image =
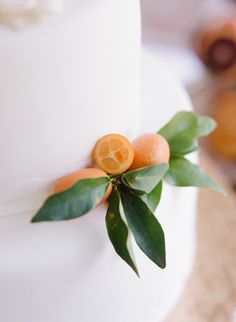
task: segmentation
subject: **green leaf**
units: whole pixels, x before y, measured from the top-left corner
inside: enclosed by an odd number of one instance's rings
[[[120,197],[119,193],[115,187],[108,201],[109,205],[106,216],[106,225],[108,234],[111,242],[115,250],[120,257],[133,269],[135,273],[139,276],[137,268],[136,268],[134,259],[131,257],[133,256],[132,251],[131,244],[129,238],[129,232],[127,227],[125,223],[122,218],[120,208]]]
[[[153,212],[155,212],[158,206],[161,199],[162,189],[162,181],[148,194],[142,195],[141,198],[146,204],[150,209]]]
[[[176,114],[158,133],[165,137],[168,142],[170,146],[171,154],[177,154],[184,155],[191,152],[193,150],[197,149],[197,140],[199,137],[207,135],[213,131],[217,124],[211,118],[203,116],[199,116],[192,112],[187,112],[183,111]]]
[[[171,157],[170,162],[170,166],[168,171],[165,177],[165,179],[169,184],[177,186],[192,186],[212,189],[220,192],[225,193],[224,189],[220,185],[215,182],[206,174],[204,172],[200,167],[192,163],[188,160],[182,157]]]
[[[66,190],[60,193],[55,194],[48,198],[42,207],[37,214],[33,217],[32,222],[53,221],[66,220],[82,216],[94,208],[100,203],[103,198],[110,183],[110,179],[106,177],[100,177],[93,179],[83,179],[76,182],[73,186]]]
[[[214,131],[217,125],[215,121],[211,118],[206,116],[198,116],[197,136],[197,137],[201,137],[209,135],[210,133]]]
[[[133,189],[133,190],[147,194],[147,193],[151,193],[153,190],[163,178],[169,167],[169,165],[163,163],[163,164],[151,166],[128,172],[123,175],[124,181],[123,179],[123,183],[127,185],[128,187]]]
[[[130,229],[134,236],[136,242],[142,251],[155,263],[161,268],[165,268],[166,264],[165,247],[165,242],[164,233],[160,224],[152,212],[148,207],[136,194],[124,187],[120,187],[121,195],[121,199],[125,215]]]
[[[185,149],[180,153],[179,154],[171,153],[172,156],[180,155],[181,156],[189,154],[195,152],[199,150],[199,147],[196,141],[191,145],[191,146]]]
[[[190,112],[178,112],[158,133],[165,137],[169,144],[171,152],[178,153],[182,153],[186,149],[193,145],[193,140],[196,136],[196,129],[197,119],[195,114]]]

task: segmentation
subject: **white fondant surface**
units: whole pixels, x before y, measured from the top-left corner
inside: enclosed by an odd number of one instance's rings
[[[123,133],[131,139],[137,128],[139,115],[140,45],[140,17],[138,0],[85,0],[68,0],[63,16],[56,16],[45,22],[19,31],[0,29],[0,86],[1,90],[0,125],[0,213],[13,213],[35,208],[41,203],[50,188],[47,184],[62,175],[86,165],[89,161],[91,150],[98,137],[108,132]],[[12,209],[15,202],[16,210]]]
[[[34,212],[27,212],[17,215],[7,213],[13,202],[21,202],[21,190],[32,208],[41,199],[36,196],[41,189],[34,179],[41,179],[43,193],[47,192],[46,178],[53,178],[87,163],[91,148],[98,136],[108,132],[120,132],[132,138],[140,116],[138,91],[139,83],[138,61],[139,53],[139,23],[138,0],[106,0],[86,2],[78,0],[82,11],[73,13],[75,20],[69,19],[66,12],[62,25],[56,20],[26,31],[19,35],[0,31],[1,44],[0,67],[10,72],[6,79],[0,74],[1,95],[2,103],[0,107],[0,148],[4,153],[0,160],[0,216],[0,319],[5,322],[94,322],[160,322],[171,307],[181,291],[192,262],[195,213],[195,192],[191,189],[176,189],[165,185],[163,196],[157,215],[166,233],[167,249],[167,270],[160,270],[137,249],[135,251],[141,279],[137,278],[131,270],[115,253],[107,237],[104,221],[105,209],[101,207],[82,218],[66,222],[29,224]],[[143,106],[142,123],[137,133],[157,130],[179,109],[191,109],[191,104],[182,88],[146,53],[143,59],[142,88]],[[51,38],[53,53],[49,50]],[[13,46],[16,51],[13,55],[10,50]],[[31,201],[35,195],[37,202]],[[77,2],[69,1],[71,6]],[[2,192],[6,192],[3,199]]]

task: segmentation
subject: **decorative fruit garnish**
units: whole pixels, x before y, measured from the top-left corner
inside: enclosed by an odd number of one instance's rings
[[[170,150],[169,145],[165,138],[159,134],[155,133],[149,133],[142,135],[135,139],[132,143],[134,150],[134,159],[132,164],[130,168],[132,170],[153,165],[156,165],[169,162],[170,154]]]
[[[196,35],[194,41],[194,48],[196,52],[200,58],[208,67],[214,71],[219,72],[224,71],[231,68],[235,64],[236,60],[236,21],[234,16],[229,18],[224,18],[212,21],[211,21],[201,28]]]
[[[209,145],[213,152],[223,158],[232,160],[236,162],[236,92],[233,88],[232,90],[226,90],[217,95],[214,100],[212,108],[212,116],[218,124],[218,126],[214,132],[209,136],[208,141]]]
[[[215,123],[211,118],[200,116],[190,112],[180,112],[156,134],[147,134],[135,139],[134,146],[124,137],[117,134],[109,134],[98,140],[93,151],[93,157],[103,170],[95,169],[85,169],[71,174],[60,179],[55,187],[55,194],[49,197],[37,214],[33,217],[32,222],[67,220],[82,216],[96,207],[110,195],[108,199],[108,207],[106,217],[106,225],[109,238],[117,254],[138,274],[130,242],[131,233],[142,252],[161,268],[166,267],[165,237],[161,225],[154,214],[161,200],[163,180],[175,186],[192,186],[209,188],[224,192],[222,188],[209,177],[198,167],[185,158],[185,155],[198,149],[197,141],[199,137],[207,135],[215,128]],[[135,170],[127,171],[136,156],[136,163]]]
[[[76,183],[78,180],[85,179],[97,178],[104,177],[108,177],[108,176],[103,170],[95,168],[86,168],[78,171],[74,172],[59,179],[54,188],[54,193],[58,193],[62,192],[66,190]],[[101,202],[101,203],[106,201],[110,195],[112,190],[112,184],[110,184],[107,189],[106,193]]]
[[[117,134],[108,134],[99,139],[96,144],[93,151],[93,157],[96,163],[105,171],[110,174],[116,175],[125,172],[129,168],[133,161],[134,155],[133,147],[127,138],[121,135]]]

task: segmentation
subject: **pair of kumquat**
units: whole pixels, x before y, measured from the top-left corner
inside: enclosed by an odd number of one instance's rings
[[[109,134],[104,136],[97,141],[93,150],[92,157],[93,159],[100,168],[86,168],[70,174],[60,179],[55,187],[55,193],[61,192],[67,189],[81,179],[96,178],[111,175],[120,175],[128,170],[133,170],[153,165],[156,165],[169,162],[170,152],[169,145],[165,138],[158,134],[154,133],[150,133],[137,137],[132,143],[124,136],[117,134]],[[104,197],[102,202],[106,201],[110,195],[112,190],[112,184],[110,184]]]

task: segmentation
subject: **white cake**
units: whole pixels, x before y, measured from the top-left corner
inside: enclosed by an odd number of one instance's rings
[[[0,25],[0,86],[1,90],[0,123],[0,304],[1,320],[5,322],[96,322],[154,322],[161,321],[174,304],[182,289],[192,263],[195,192],[190,189],[179,190],[166,186],[157,215],[166,233],[167,247],[167,269],[161,270],[143,256],[139,250],[135,249],[141,279],[137,278],[131,270],[115,253],[108,239],[104,222],[105,207],[100,207],[82,218],[66,222],[31,224],[30,220],[39,206],[50,193],[56,178],[88,164],[92,147],[99,136],[111,132],[119,132],[131,139],[145,131],[156,131],[180,109],[190,109],[191,105],[183,90],[150,58],[144,58],[142,91],[143,95],[142,109],[140,105],[140,17],[138,0],[67,0],[63,12],[39,21],[41,17],[45,18],[45,12],[30,21],[18,16],[16,25],[12,16]],[[10,29],[8,25],[17,27],[22,29]]]

